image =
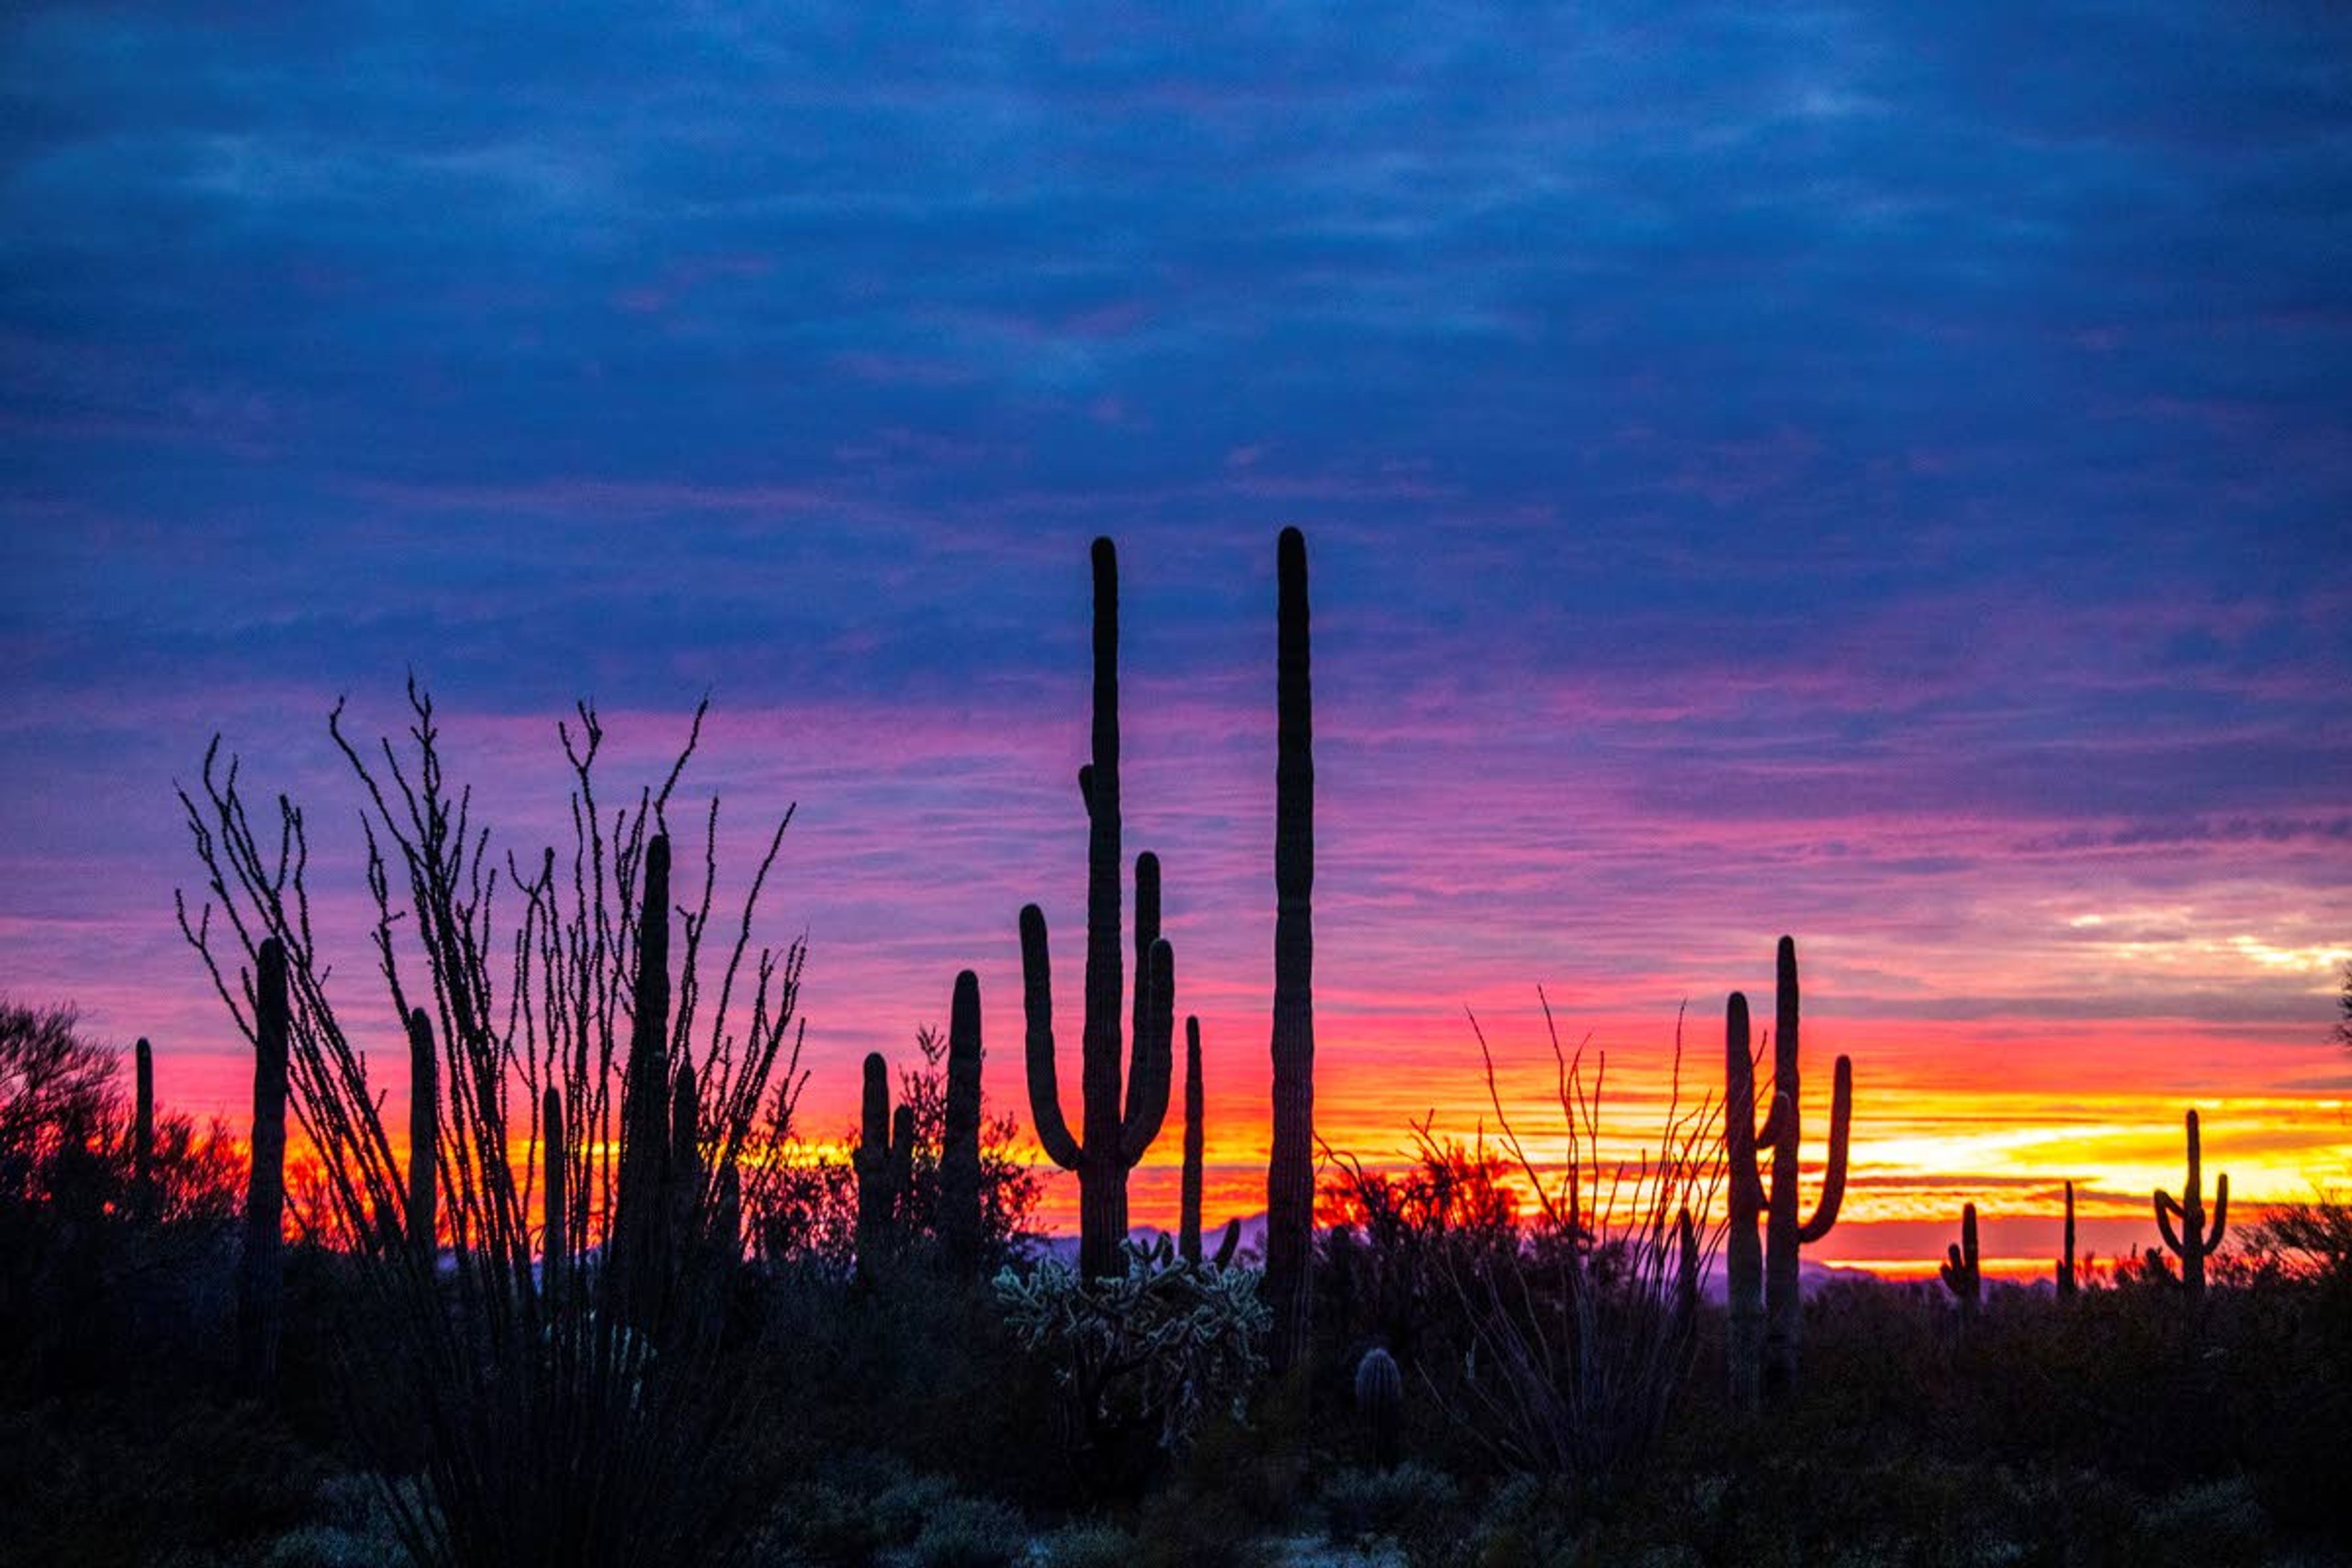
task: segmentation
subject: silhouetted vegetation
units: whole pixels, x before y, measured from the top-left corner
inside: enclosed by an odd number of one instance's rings
[[[1144,1245],[1124,1232],[1126,1172],[1160,1129],[1172,1087],[1173,952],[1161,937],[1158,863],[1138,859],[1133,986],[1121,980],[1114,558],[1097,544],[1083,1126],[1061,1126],[1042,918],[1024,910],[1025,1084],[984,1078],[977,978],[954,977],[945,1031],[919,1028],[911,1058],[866,1062],[859,1125],[814,1138],[798,1123],[801,948],[763,948],[754,931],[784,826],[745,880],[740,920],[717,925],[717,804],[702,810],[701,877],[677,873],[670,816],[691,753],[616,810],[599,800],[594,710],[559,731],[572,772],[572,843],[534,852],[497,843],[446,772],[431,701],[414,689],[407,740],[357,745],[330,721],[363,799],[376,986],[335,985],[312,931],[303,811],[281,797],[261,813],[217,746],[184,802],[205,881],[181,920],[257,1061],[254,1135],[190,1124],[143,1040],[129,1056],[82,1033],[71,1008],[0,1003],[0,1562],[207,1567],[358,1563],[1184,1564],[1372,1561],[1414,1564],[2328,1563],[2352,1550],[2340,1495],[2352,1406],[2352,1209],[2328,1194],[2231,1224],[2224,1177],[2206,1214],[2200,1121],[2190,1110],[2182,1196],[2154,1193],[2150,1244],[2104,1270],[2075,1256],[2071,1183],[2057,1278],[2020,1287],[1987,1271],[1969,1203],[1937,1283],[1842,1279],[1807,1295],[1797,1264],[1837,1221],[1850,1159],[1854,1071],[1837,1058],[1819,1197],[1802,1212],[1796,946],[1780,940],[1773,1038],[1759,1051],[1740,994],[1727,998],[1723,1078],[1685,1069],[1677,1032],[1663,1121],[1612,1127],[1602,1057],[1551,1039],[1554,1103],[1513,1104],[1486,1056],[1493,1121],[1464,1140],[1423,1121],[1381,1154],[1317,1145],[1312,1130],[1311,798],[1303,539],[1278,545],[1276,921],[1267,1254],[1202,1253],[1200,1051],[1188,1023],[1181,1236]],[[1041,1188],[1003,1103],[1019,1095],[1083,1188],[1076,1267],[1032,1233]],[[409,1084],[408,1137],[394,1141],[371,1059],[392,1060]],[[1701,1291],[1720,1254],[1727,1300]]]

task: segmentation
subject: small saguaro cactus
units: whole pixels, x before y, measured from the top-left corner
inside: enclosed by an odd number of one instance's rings
[[[238,1378],[240,1392],[250,1398],[263,1395],[275,1384],[282,1315],[284,1177],[289,1058],[291,1022],[287,955],[282,941],[273,937],[261,942],[257,957],[254,1027],[256,1053],[250,1168],[237,1294]]]
[[[2192,1109],[2185,1114],[2189,1173],[2183,1197],[2179,1203],[2161,1188],[2154,1195],[2156,1215],[2166,1247],[2179,1258],[2185,1295],[2192,1310],[2202,1301],[2207,1261],[2218,1249],[2225,1233],[2228,1198],[2228,1174],[2218,1177],[2210,1229],[2206,1226],[2203,1207],[2200,1133],[2198,1112]]]
[[[1981,1300],[1980,1262],[1977,1210],[1972,1203],[1964,1204],[1960,1242],[1948,1246],[1947,1261],[1939,1266],[1939,1277],[1957,1302],[1961,1321],[1966,1323],[1976,1321]]]
[[[668,1175],[671,1190],[671,1232],[681,1250],[694,1246],[703,1199],[703,1173],[699,1140],[699,1106],[695,1070],[690,1059],[681,1061],[674,1080],[671,1110],[671,1135]]]
[[[2076,1257],[2076,1235],[2074,1184],[2070,1180],[2064,1183],[2064,1213],[2063,1250],[2056,1268],[2056,1287],[2058,1295],[2063,1299],[2077,1294]]]
[[[1376,1461],[1385,1468],[1395,1462],[1402,1421],[1403,1382],[1399,1365],[1386,1348],[1377,1345],[1368,1349],[1359,1363],[1354,1380],[1354,1405],[1370,1436]]]
[[[982,1108],[981,1001],[977,975],[967,969],[956,975],[951,1000],[939,1183],[937,1229],[946,1267],[956,1277],[969,1276],[978,1269],[982,1224],[980,1138]]]
[[[1213,1258],[1213,1266],[1222,1270],[1231,1268],[1237,1254],[1242,1235],[1242,1219],[1237,1216],[1230,1219]]]
[[[1092,551],[1094,607],[1091,763],[1079,771],[1079,784],[1089,824],[1083,1035],[1082,1134],[1073,1135],[1061,1106],[1055,1064],[1048,937],[1043,911],[1033,903],[1019,913],[1024,992],[1026,1078],[1034,1130],[1048,1158],[1078,1174],[1081,1230],[1079,1273],[1087,1280],[1123,1275],[1119,1248],[1128,1233],[1127,1176],[1157,1136],[1166,1115],[1171,1074],[1174,966],[1172,949],[1160,934],[1160,871],[1156,856],[1139,855],[1135,867],[1137,970],[1131,1066],[1123,1066],[1122,1006],[1126,990],[1119,941],[1122,862],[1117,660],[1118,634],[1116,554],[1109,539],[1096,540]]]
[[[570,1263],[568,1239],[567,1161],[562,1098],[560,1089],[551,1086],[544,1090],[542,1115],[542,1155],[543,1161],[541,1289],[551,1304],[560,1300]]]
[[[134,1051],[135,1077],[134,1114],[131,1141],[133,1217],[143,1221],[152,1218],[155,1211],[153,1172],[153,1072],[152,1046],[143,1037],[136,1041]]]
[[[887,1064],[880,1053],[873,1052],[865,1058],[861,1115],[861,1141],[851,1155],[857,1184],[857,1250],[861,1269],[885,1255],[894,1246],[897,1209],[911,1165],[913,1125],[911,1106],[900,1105],[894,1119],[890,1105]]]
[[[1690,1210],[1686,1205],[1679,1209],[1676,1225],[1677,1268],[1675,1288],[1676,1332],[1686,1337],[1696,1331],[1700,1292],[1700,1250],[1696,1228]]]
[[[436,1260],[437,1245],[436,1212],[437,1060],[430,1020],[422,1007],[412,1010],[407,1023],[410,1049],[410,1095],[407,1235],[410,1247],[429,1273]]]
[[[1187,1263],[1199,1264],[1202,1260],[1202,1215],[1204,1140],[1204,1100],[1199,1022],[1197,1016],[1186,1016],[1186,1060],[1182,1159],[1180,1191],[1179,1254]]]

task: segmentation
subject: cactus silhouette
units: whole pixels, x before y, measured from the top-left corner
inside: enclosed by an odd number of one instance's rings
[[[1213,1259],[1214,1266],[1221,1270],[1232,1267],[1239,1247],[1242,1232],[1242,1220],[1237,1215],[1229,1221]]]
[[[887,1064],[880,1053],[875,1051],[865,1058],[861,1114],[861,1141],[851,1155],[857,1184],[857,1254],[862,1270],[884,1256],[895,1247],[897,1210],[905,1184],[900,1173],[911,1168],[912,1108],[901,1105],[894,1121],[890,1105]]]
[[[641,1329],[650,1329],[658,1312],[669,1251],[670,1197],[667,1176],[671,1140],[672,1078],[668,1066],[670,846],[664,833],[648,839],[642,865],[643,882],[632,1026],[624,1087],[622,1137],[605,1286],[623,1318]]]
[[[982,1018],[978,979],[971,970],[958,973],[952,991],[939,1180],[938,1233],[946,1267],[957,1277],[976,1272],[982,1226],[980,1140],[982,1114]]]
[[[1793,939],[1782,936],[1777,952],[1774,1102],[1768,1121],[1773,1152],[1767,1227],[1763,1385],[1776,1398],[1791,1393],[1796,1383],[1802,1318],[1799,1249],[1824,1239],[1835,1224],[1846,1180],[1852,1093],[1851,1060],[1842,1054],[1835,1061],[1830,1143],[1822,1192],[1811,1219],[1800,1221],[1799,1168],[1801,1122],[1798,969]]]
[[[1185,1261],[1196,1264],[1202,1261],[1202,1215],[1204,1139],[1204,1101],[1199,1020],[1189,1015],[1186,1020],[1186,1058],[1182,1159],[1180,1194],[1179,1253]]]
[[[410,1047],[410,1097],[407,1234],[410,1246],[429,1274],[436,1261],[437,1244],[436,1212],[437,1059],[430,1019],[421,1007],[411,1011],[407,1025]]]
[[[1027,1086],[1034,1131],[1047,1157],[1078,1175],[1081,1225],[1080,1277],[1088,1279],[1124,1276],[1119,1248],[1128,1232],[1127,1176],[1159,1132],[1165,1117],[1171,1084],[1174,980],[1172,949],[1160,934],[1160,871],[1157,858],[1146,852],[1136,861],[1138,962],[1132,1066],[1124,1072],[1121,1007],[1125,991],[1119,940],[1121,840],[1117,658],[1118,635],[1116,554],[1109,539],[1097,539],[1092,549],[1094,607],[1092,763],[1080,770],[1079,784],[1089,823],[1087,938],[1082,1046],[1083,1142],[1071,1132],[1060,1103],[1053,1029],[1050,957],[1045,916],[1034,903],[1023,909],[1019,919],[1024,970]]]
[[[132,1180],[132,1212],[135,1218],[143,1221],[152,1219],[155,1211],[153,1173],[153,1074],[152,1043],[145,1037],[139,1038],[134,1047],[134,1114],[131,1140]]]
[[[567,1160],[562,1097],[558,1089],[551,1086],[544,1091],[542,1146],[543,1165],[541,1290],[552,1310],[565,1289],[564,1276],[569,1271]]]
[[[284,1177],[289,1052],[291,1023],[287,956],[282,942],[273,937],[260,943],[256,964],[255,1031],[256,1054],[250,1164],[243,1248],[239,1262],[237,1308],[239,1393],[247,1397],[263,1396],[275,1384],[282,1316]]]
[[[1308,1331],[1313,1241],[1313,943],[1311,898],[1314,867],[1312,722],[1307,560],[1302,533],[1291,527],[1281,531],[1277,545],[1277,744],[1275,865],[1276,904],[1272,1038],[1272,1139],[1268,1174],[1265,1298],[1274,1318],[1268,1361],[1277,1373],[1303,1358]]]
[[[1354,1377],[1354,1404],[1370,1436],[1375,1457],[1383,1468],[1395,1463],[1402,1422],[1403,1382],[1398,1363],[1385,1348],[1376,1345],[1366,1351],[1360,1362]]]
[[[2228,1178],[2225,1173],[2217,1179],[2214,1208],[2210,1230],[2206,1225],[2202,1198],[2200,1130],[2198,1112],[2192,1109],[2185,1114],[2189,1173],[2183,1197],[2179,1203],[2161,1188],[2154,1193],[2155,1214],[2166,1247],[2179,1258],[2185,1296],[2192,1310],[2202,1302],[2207,1260],[2218,1250],[2226,1229]]]
[[[2075,1211],[2074,1185],[2070,1179],[2064,1184],[2063,1249],[2057,1264],[2056,1276],[2057,1293],[2063,1298],[2074,1296],[2077,1292]]]
[[[1938,1266],[1941,1281],[1957,1300],[1962,1323],[1974,1322],[1979,1313],[1981,1293],[1981,1278],[1977,1211],[1973,1203],[1964,1204],[1960,1242],[1948,1246],[1948,1261]]]
[[[1690,1210],[1686,1205],[1680,1207],[1676,1224],[1677,1262],[1675,1300],[1676,1333],[1686,1337],[1696,1332],[1700,1293],[1700,1261],[1698,1239]]]
[[[690,1058],[680,1063],[674,1083],[671,1108],[669,1169],[671,1236],[678,1247],[693,1247],[702,1205],[703,1173],[699,1145],[699,1111],[696,1074]]]
[[[1760,1135],[1755,1122],[1754,1061],[1748,1005],[1745,994],[1735,992],[1727,997],[1726,1016],[1726,1130],[1727,1226],[1725,1243],[1727,1322],[1727,1358],[1730,1395],[1736,1410],[1752,1413],[1759,1402],[1764,1319],[1764,1254],[1759,1226],[1766,1198],[1758,1173],[1759,1142],[1769,1142],[1769,1126]]]

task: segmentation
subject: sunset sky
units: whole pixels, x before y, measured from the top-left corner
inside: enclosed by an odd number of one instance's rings
[[[368,733],[398,725],[406,671],[431,685],[479,810],[526,853],[566,832],[556,719],[593,696],[615,743],[609,788],[656,782],[706,691],[714,711],[686,797],[722,796],[736,889],[768,821],[796,801],[766,932],[807,935],[808,1115],[845,1124],[866,1050],[905,1056],[967,964],[982,975],[993,1103],[1020,1110],[1018,907],[1044,904],[1068,1005],[1082,956],[1088,540],[1113,535],[1123,566],[1127,847],[1162,855],[1181,1010],[1203,1019],[1216,1214],[1262,1208],[1271,964],[1276,531],[1306,531],[1316,619],[1318,1128],[1338,1148],[1391,1156],[1422,1114],[1465,1138],[1489,1117],[1470,1013],[1496,1046],[1513,1116],[1554,1131],[1538,985],[1569,1039],[1606,1047],[1628,1132],[1639,1131],[1683,1008],[1695,1075],[1719,1079],[1724,993],[1745,987],[1769,1019],[1773,939],[1793,932],[1806,967],[1809,1147],[1818,1147],[1833,1054],[1855,1058],[1854,1187],[1823,1256],[1896,1265],[1937,1252],[1974,1197],[1990,1258],[2048,1258],[2061,1180],[2078,1181],[2092,1249],[2151,1242],[2148,1189],[2179,1184],[2184,1108],[2242,1205],[2352,1182],[2352,1056],[2328,1040],[2352,934],[2352,13],[2326,5],[2052,5],[1698,7],[1621,23],[1580,5],[1494,27],[1445,7],[1294,7],[1172,22],[1149,9],[878,15],[872,7],[479,7],[429,29],[397,7],[15,6],[0,25],[0,984],[22,1001],[74,1000],[100,1037],[154,1037],[167,1105],[236,1112],[249,1061],[172,918],[197,870],[173,795],[218,731],[257,787],[305,801],[340,996],[392,1047],[359,924],[358,796],[324,730],[339,694]],[[1175,1121],[1139,1179],[1138,1220],[1172,1219]]]

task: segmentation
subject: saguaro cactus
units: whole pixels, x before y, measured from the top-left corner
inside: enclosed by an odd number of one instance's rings
[[[1071,1132],[1060,1104],[1053,1034],[1049,943],[1043,911],[1033,903],[1021,910],[1027,1084],[1034,1130],[1046,1156],[1079,1176],[1081,1229],[1080,1274],[1088,1280],[1121,1274],[1119,1247],[1128,1231],[1127,1175],[1157,1135],[1165,1118],[1171,1083],[1174,981],[1172,949],[1160,935],[1159,866],[1148,852],[1137,859],[1136,943],[1139,956],[1132,1066],[1123,1071],[1122,1009],[1125,989],[1119,939],[1122,862],[1117,667],[1118,608],[1116,556],[1110,540],[1097,539],[1092,551],[1094,604],[1092,763],[1080,770],[1079,784],[1089,819],[1086,979],[1083,1028],[1083,1142]]]
[[[2070,1179],[2064,1184],[2063,1248],[2057,1264],[2056,1276],[2057,1293],[2063,1298],[2074,1296],[2077,1291],[2076,1263],[2076,1237],[2074,1185]]]
[[[1726,1018],[1726,1126],[1727,1226],[1725,1242],[1727,1321],[1727,1357],[1730,1397],[1736,1409],[1751,1413],[1758,1405],[1764,1325],[1764,1253],[1759,1225],[1766,1199],[1758,1170],[1758,1145],[1769,1142],[1769,1125],[1759,1134],[1755,1122],[1754,1062],[1748,1003],[1743,993],[1734,992],[1727,998]]]
[[[857,1251],[861,1269],[890,1251],[894,1244],[898,1205],[904,1187],[901,1172],[911,1168],[912,1108],[901,1105],[894,1121],[889,1101],[887,1065],[881,1054],[874,1051],[864,1059],[860,1142],[851,1156],[857,1184]]]
[[[1308,1331],[1313,1236],[1313,942],[1311,900],[1314,866],[1312,723],[1307,563],[1303,534],[1291,527],[1281,531],[1277,545],[1277,744],[1275,865],[1276,904],[1272,1039],[1272,1142],[1268,1172],[1265,1295],[1274,1320],[1268,1358],[1277,1373],[1302,1358]]]
[[[134,1113],[131,1140],[132,1180],[132,1206],[134,1217],[144,1222],[154,1217],[153,1150],[153,1072],[152,1046],[143,1037],[136,1041],[134,1051],[135,1076]]]
[[[967,969],[956,975],[951,1000],[939,1184],[938,1232],[946,1268],[957,1277],[970,1275],[978,1268],[982,1224],[980,1138],[982,1102],[982,1049],[981,1004],[977,974]]]
[[[674,1082],[671,1107],[671,1134],[668,1177],[670,1186],[672,1234],[680,1248],[694,1247],[703,1196],[703,1173],[699,1141],[699,1109],[695,1071],[690,1058],[680,1063]]]
[[[1947,1247],[1947,1261],[1939,1266],[1939,1275],[1946,1288],[1956,1300],[1962,1323],[1973,1323],[1979,1315],[1981,1295],[1980,1262],[1977,1210],[1972,1203],[1964,1204],[1960,1241]]]
[[[1187,1263],[1197,1264],[1202,1261],[1202,1216],[1204,1142],[1204,1098],[1199,1020],[1196,1016],[1186,1016],[1186,1060],[1182,1159],[1180,1196],[1179,1254]]]
[[[1685,1205],[1679,1208],[1676,1225],[1677,1268],[1675,1281],[1675,1321],[1677,1333],[1687,1336],[1696,1331],[1700,1292],[1700,1265],[1699,1246],[1696,1228],[1689,1207]]]
[[[2206,1226],[2202,1197],[2200,1129],[2196,1110],[2186,1111],[2188,1176],[2183,1199],[2178,1203],[2161,1188],[2154,1193],[2155,1212],[2165,1245],[2179,1258],[2184,1292],[2192,1310],[2201,1303],[2205,1286],[2205,1264],[2218,1249],[2226,1229],[2228,1178],[2225,1173],[2217,1179],[2214,1211],[2210,1229]]]
[[[608,1283],[624,1315],[643,1329],[657,1315],[670,1247],[667,1169],[671,1146],[672,1077],[668,1064],[670,847],[666,834],[649,838],[643,859],[643,884],[631,1037],[624,1086],[621,1152],[609,1250]]]
[[[543,1166],[541,1288],[551,1303],[561,1299],[563,1277],[569,1269],[567,1162],[562,1096],[558,1089],[550,1086],[544,1092],[542,1145]]]
[[[257,958],[255,1030],[256,1056],[250,1166],[243,1249],[238,1269],[238,1373],[240,1392],[252,1398],[263,1394],[275,1384],[282,1313],[285,1122],[291,1019],[286,950],[274,937],[262,942]]]
[[[1798,970],[1793,939],[1782,936],[1777,952],[1774,1104],[1769,1120],[1773,1151],[1766,1262],[1764,1384],[1776,1397],[1791,1392],[1796,1382],[1802,1318],[1800,1270],[1800,1247],[1823,1240],[1835,1223],[1846,1180],[1852,1093],[1851,1058],[1842,1055],[1835,1061],[1830,1143],[1822,1192],[1811,1219],[1800,1221],[1799,1168],[1801,1117]]]
[[[407,1230],[409,1245],[429,1272],[436,1261],[437,1250],[436,1198],[437,1058],[430,1020],[422,1007],[412,1010],[407,1023],[410,1049],[410,1096]]]

